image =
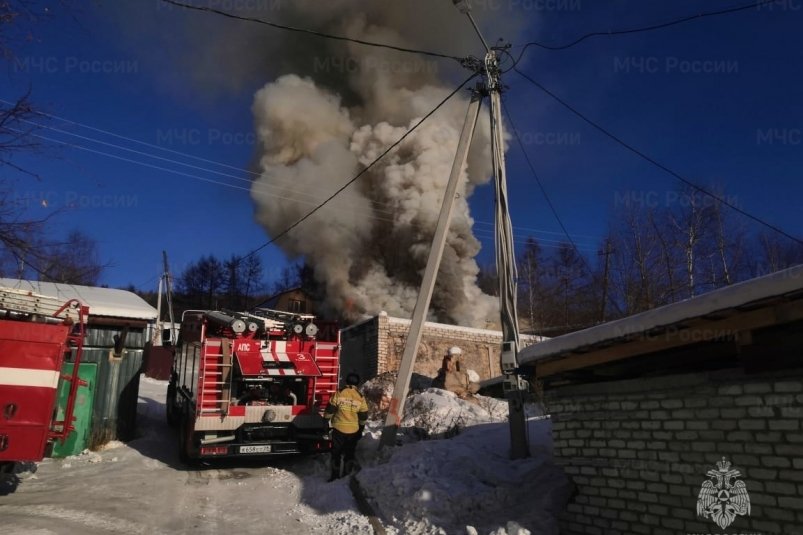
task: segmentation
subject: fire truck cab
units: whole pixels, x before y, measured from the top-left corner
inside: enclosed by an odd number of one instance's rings
[[[323,417],[323,411],[337,388],[339,368],[339,331],[335,323],[315,323],[313,316],[292,314],[266,309],[257,309],[251,313],[224,311],[186,311],[183,316],[167,394],[166,409],[168,422],[178,428],[179,455],[183,461],[227,457],[256,457],[329,451],[331,446],[328,422]]]

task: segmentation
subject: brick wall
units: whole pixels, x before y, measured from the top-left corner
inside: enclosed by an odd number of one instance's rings
[[[501,375],[499,361],[502,338],[500,331],[464,328],[435,323],[427,323],[424,328],[413,372],[434,378],[441,366],[443,357],[451,346],[458,346],[462,348],[461,365],[467,369],[474,369],[483,380]],[[341,366],[344,374],[355,370],[367,379],[379,373],[398,370],[409,330],[410,322],[380,314],[361,323],[343,330],[341,334],[342,352]],[[535,342],[535,337],[522,337],[522,345],[525,346]]]
[[[465,328],[435,323],[426,323],[423,330],[421,343],[419,347],[414,368],[415,373],[431,377],[435,377],[442,364],[442,359],[451,346],[459,346],[463,352],[460,358],[461,366],[465,369],[472,369],[484,380],[501,375],[500,362],[502,335],[500,331]],[[387,359],[385,368],[380,368],[380,372],[400,369],[399,368],[409,330],[409,322],[395,318],[385,318],[388,319],[386,345]],[[522,348],[536,342],[536,337],[521,336]]]
[[[724,371],[553,388],[544,393],[547,409],[552,414],[555,459],[575,482],[578,490],[562,519],[561,534],[639,534],[722,533],[803,534],[803,369],[781,374],[746,375],[739,371]],[[740,516],[724,531],[711,521],[696,516],[696,502],[705,476],[724,455],[741,474],[751,501],[751,516]]]

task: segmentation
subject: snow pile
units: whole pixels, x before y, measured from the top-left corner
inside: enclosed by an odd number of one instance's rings
[[[385,372],[365,382],[360,388],[361,393],[365,396],[370,406],[372,416],[376,416],[380,413],[388,410],[397,378],[397,372]],[[410,391],[415,392],[423,390],[431,387],[433,379],[413,372],[410,383]]]
[[[435,388],[430,388],[420,393],[410,396],[406,401],[402,426],[407,435],[420,436],[424,438],[435,438],[449,436],[459,433],[464,428],[485,423],[506,421],[508,412],[507,403],[493,398],[482,396],[475,396],[473,403],[459,398],[452,392]]]
[[[377,452],[383,421],[369,421],[366,434],[359,444],[358,459],[364,467],[356,477],[376,512],[391,529],[406,534],[474,533],[500,535],[514,535],[558,533],[555,514],[564,509],[572,487],[563,472],[551,462],[551,421],[538,415],[537,406],[527,407],[532,457],[512,462],[509,458],[509,428],[507,422],[508,402],[477,395],[474,401],[466,401],[445,390],[429,388],[407,398],[400,430],[401,447]]]
[[[472,528],[478,533],[558,534],[555,513],[562,510],[569,497],[571,485],[561,469],[552,464],[546,454],[515,461],[509,459],[509,431],[506,423],[491,423],[471,427],[449,440],[423,441],[403,446],[395,451],[386,463],[362,469],[356,476],[380,516],[402,532],[414,534],[465,533]]]

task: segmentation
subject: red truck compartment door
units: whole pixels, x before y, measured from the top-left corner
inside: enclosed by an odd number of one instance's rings
[[[37,461],[42,459],[52,419],[61,367],[63,360],[68,327],[61,325],[49,325],[6,320],[0,320],[0,460],[17,461]]]

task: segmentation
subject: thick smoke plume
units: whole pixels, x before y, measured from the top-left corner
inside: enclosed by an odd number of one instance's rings
[[[456,87],[445,60],[434,60],[388,50],[321,40],[297,52],[301,57],[284,58],[288,71],[257,92],[252,106],[258,139],[258,166],[261,176],[253,182],[251,193],[256,205],[256,219],[274,237],[323,201],[391,145]],[[383,311],[406,318],[412,313],[468,103],[468,92],[455,98],[363,177],[276,243],[291,257],[303,257],[313,268],[316,279],[324,286],[329,307],[351,317]],[[479,51],[466,21],[448,1],[433,8],[434,1],[420,2],[367,2],[363,1],[298,2],[284,9],[284,16],[327,31],[356,38],[413,47],[458,50],[460,55]],[[479,243],[472,233],[472,221],[467,200],[475,186],[488,182],[491,173],[488,119],[480,121],[459,194],[432,303],[433,319],[482,328],[499,318],[495,299],[482,293],[477,285]]]

